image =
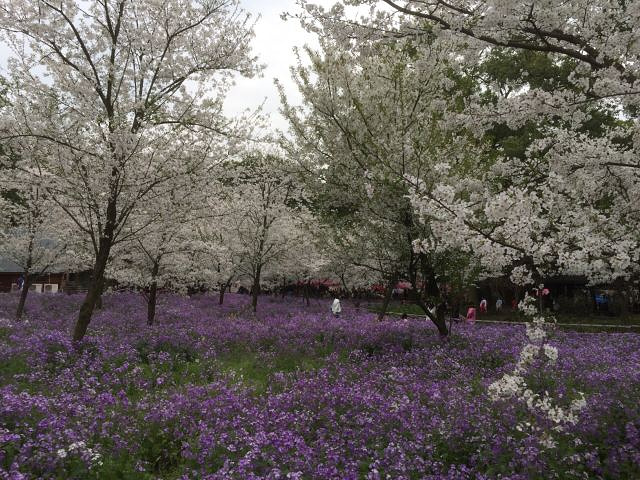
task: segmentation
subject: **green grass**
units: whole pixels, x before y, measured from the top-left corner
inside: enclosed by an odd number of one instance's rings
[[[18,356],[13,356],[15,357],[5,358],[0,360],[0,386],[9,385],[7,384],[18,385],[21,387],[29,387],[28,383],[17,381],[14,377],[17,375],[29,373],[29,366],[25,358]]]
[[[602,331],[595,327],[589,327],[589,325],[595,325],[630,326],[640,328],[640,314],[629,314],[622,316],[596,315],[579,315],[573,314],[562,313],[554,315],[559,325],[566,324],[580,324],[585,326],[579,330],[590,331]],[[392,302],[387,311],[388,315],[399,315],[403,314],[424,316],[425,315],[421,308],[415,304]],[[517,312],[507,310],[500,313],[490,312],[477,315],[479,320],[509,321],[524,321],[524,317]],[[378,313],[381,309],[381,305],[373,305],[369,307],[370,312]],[[619,331],[637,331],[635,329],[619,329]],[[605,331],[617,331],[614,329],[608,329]]]
[[[5,340],[8,339],[9,335],[10,335],[11,329],[7,327],[0,327],[0,338],[1,340]]]
[[[274,386],[273,376],[277,373],[289,373],[297,371],[311,371],[322,367],[325,363],[323,357],[287,353],[283,353],[268,357],[249,351],[233,351],[217,359],[215,363],[221,372],[232,373],[245,385],[249,387],[258,395],[266,394],[270,386]]]
[[[239,382],[253,391],[255,395],[263,395],[278,384],[274,380],[274,375],[278,373],[289,373],[297,371],[310,371],[320,368],[325,365],[325,351],[320,351],[312,355],[292,352],[271,352],[267,353],[245,349],[237,348],[222,354],[214,360],[207,360],[191,357],[188,361],[183,355],[177,355],[169,362],[160,365],[151,363],[145,358],[141,359],[139,366],[142,370],[142,375],[152,383],[154,389],[161,391],[167,388],[173,388],[185,385],[204,385],[222,377],[228,376],[235,382]],[[149,392],[145,390],[140,391],[133,387],[127,393],[130,400],[137,400]],[[159,376],[163,377],[164,382],[160,386],[156,383]]]
[[[387,314],[391,314],[391,312],[399,314],[405,313],[411,315],[425,315],[424,311],[417,305],[408,303],[404,304],[398,303],[390,303],[387,310]],[[373,305],[369,307],[369,311],[376,313],[379,313],[381,310],[381,305]]]

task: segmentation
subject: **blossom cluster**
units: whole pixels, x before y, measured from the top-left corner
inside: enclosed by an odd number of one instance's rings
[[[525,403],[530,410],[542,412],[547,418],[553,422],[555,431],[562,432],[567,424],[575,425],[578,421],[577,415],[586,405],[584,393],[577,392],[578,398],[574,399],[566,409],[557,404],[547,391],[536,393],[527,384],[526,377],[535,366],[536,360],[541,359],[546,363],[554,365],[558,358],[558,349],[554,346],[544,342],[547,340],[549,326],[554,324],[537,312],[536,299],[527,295],[519,305],[521,311],[532,320],[526,326],[526,333],[529,343],[523,347],[513,373],[507,374],[489,386],[489,392],[492,400],[509,399],[514,398]],[[544,442],[548,445],[554,444],[549,437],[545,437]]]

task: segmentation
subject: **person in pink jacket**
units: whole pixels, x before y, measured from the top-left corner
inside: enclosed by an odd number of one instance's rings
[[[474,324],[476,320],[476,308],[474,307],[469,307],[467,311],[467,318],[466,316],[467,323]]]

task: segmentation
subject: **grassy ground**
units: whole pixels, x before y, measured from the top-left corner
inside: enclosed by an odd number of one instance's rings
[[[580,331],[640,331],[640,314],[631,314],[623,316],[595,315],[581,315],[566,313],[554,314],[560,326],[570,324],[581,324]],[[524,317],[518,312],[514,312],[508,309],[500,313],[492,312],[478,314],[477,319],[482,320],[502,321],[509,322],[515,321],[519,322],[524,321]],[[393,315],[400,315],[404,313],[411,315],[425,315],[420,307],[414,304],[397,302],[393,302],[389,305],[388,314]],[[375,312],[379,312],[381,307],[378,303],[370,306],[370,311]],[[604,329],[593,325],[608,325],[619,327],[618,329],[612,328]]]

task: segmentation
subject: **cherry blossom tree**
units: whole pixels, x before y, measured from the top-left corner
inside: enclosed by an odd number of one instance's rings
[[[211,217],[206,217],[198,221],[194,228],[195,247],[192,253],[195,259],[193,271],[199,285],[207,287],[216,285],[219,292],[219,305],[224,303],[225,294],[230,288],[233,282],[238,279],[243,259],[243,253],[236,240],[229,215],[225,212]]]
[[[142,232],[131,236],[129,241],[117,244],[113,251],[113,259],[107,270],[107,276],[117,281],[119,285],[132,287],[140,291],[147,304],[147,323],[152,326],[156,317],[158,290],[163,288],[175,291],[185,291],[198,281],[192,276],[194,253],[198,248],[194,237],[196,221],[204,212],[197,207],[199,198],[196,194],[197,189],[190,190],[188,184],[156,200],[148,209],[132,217],[127,228],[134,231],[140,229],[140,225],[148,225]]]
[[[311,66],[305,67],[300,62],[293,72],[304,102],[302,107],[290,106],[283,93],[283,110],[290,122],[293,136],[290,155],[307,171],[320,215],[328,226],[334,230],[334,242],[350,253],[352,265],[366,268],[376,273],[385,282],[387,303],[397,282],[402,279],[411,282],[410,296],[438,326],[441,334],[447,335],[443,309],[436,315],[427,303],[443,304],[444,292],[441,288],[446,276],[447,263],[441,260],[448,253],[439,238],[434,235],[428,222],[422,223],[408,198],[417,191],[406,178],[416,176],[429,178],[433,184],[450,169],[464,163],[474,143],[473,138],[441,128],[440,121],[465,93],[464,87],[450,71],[451,50],[447,42],[366,39],[355,45],[347,38],[321,37],[321,52],[307,51]],[[428,238],[431,243],[428,250],[415,251],[413,241],[417,238]]]
[[[302,294],[303,302],[309,307],[312,282],[327,279],[338,279],[335,271],[331,267],[331,260],[326,254],[326,249],[324,248],[325,232],[321,232],[321,227],[309,212],[297,210],[296,217],[299,221],[292,233],[295,241],[290,241],[284,256],[276,263],[270,265],[266,276],[273,289],[281,289],[284,296],[288,284],[294,284],[298,287],[302,286]]]
[[[300,246],[304,240],[305,223],[309,218],[307,210],[302,202],[301,193],[286,161],[273,154],[257,152],[249,155],[239,163],[228,165],[232,173],[227,180],[227,204],[230,211],[226,220],[233,235],[236,245],[232,247],[241,261],[238,265],[238,273],[251,280],[252,308],[256,312],[258,299],[261,291],[261,283],[265,275],[277,278],[278,274],[269,271],[277,269],[277,263],[282,262],[293,249]]]
[[[193,253],[201,260],[196,262],[194,270],[198,280],[198,284],[208,287],[215,284],[218,289],[220,306],[224,303],[225,294],[231,287],[234,281],[238,280],[241,275],[241,267],[243,263],[244,253],[237,243],[233,229],[228,229],[233,222],[227,217],[222,218],[218,217],[214,220],[205,220],[196,227],[197,247]],[[223,227],[221,224],[228,221]]]
[[[24,278],[16,313],[16,319],[21,319],[30,287],[35,279],[54,270],[68,269],[80,265],[80,259],[73,251],[70,242],[74,235],[73,226],[65,214],[49,196],[48,191],[39,184],[18,182],[15,174],[11,175],[11,182],[5,182],[7,170],[3,170],[0,179],[0,188],[3,193],[12,192],[11,199],[0,198],[0,207],[3,213],[2,231],[0,235],[0,257],[10,260],[22,269]]]
[[[470,132],[491,149],[477,149],[475,158],[465,160],[466,168],[451,169],[435,183],[429,175],[414,175],[412,204],[437,235],[451,246],[472,252],[481,259],[488,273],[512,272],[514,281],[530,282],[556,272],[586,275],[593,283],[638,279],[640,253],[638,211],[640,166],[637,161],[640,93],[638,75],[640,46],[637,29],[640,1],[598,3],[582,1],[556,2],[452,1],[365,1],[349,0],[327,10],[308,2],[300,2],[307,12],[302,22],[355,48],[376,39],[388,42],[404,38],[438,39],[456,44],[449,65],[458,75],[478,85],[464,100],[462,109],[450,111],[440,119],[445,128]],[[561,82],[537,82],[535,76],[501,83],[495,77],[475,78],[478,69],[490,56],[501,54],[513,57],[524,51],[568,70]],[[518,131],[533,123],[537,134],[528,141],[522,155],[514,155],[506,142],[495,142],[496,128]],[[350,6],[370,6],[369,16],[349,17]],[[415,243],[418,251],[431,249],[429,240]]]
[[[217,286],[219,293],[219,305],[224,303],[225,294],[234,282],[240,280],[242,267],[246,253],[238,239],[236,230],[237,216],[244,214],[234,202],[238,199],[234,190],[235,175],[239,172],[237,167],[229,167],[227,163],[236,163],[241,160],[235,157],[226,161],[222,174],[216,177],[205,185],[198,201],[198,207],[203,213],[193,220],[193,247],[191,253],[193,259],[191,271],[195,281],[195,285],[207,289]]]
[[[135,232],[127,227],[131,217],[151,203],[171,191],[172,180],[207,171],[228,148],[229,140],[241,135],[240,126],[222,116],[223,99],[234,71],[251,77],[257,70],[249,45],[253,33],[249,18],[240,8],[237,0],[190,1],[186,0],[151,1],[105,0],[91,2],[0,1],[0,27],[4,32],[4,41],[12,47],[15,56],[9,61],[9,106],[5,110],[0,128],[3,139],[17,148],[28,142],[40,169],[47,172],[51,196],[91,241],[94,253],[92,280],[73,333],[74,340],[83,339],[104,283],[104,274],[114,245],[127,240]]]

